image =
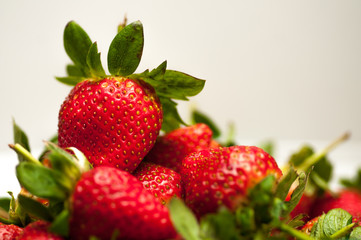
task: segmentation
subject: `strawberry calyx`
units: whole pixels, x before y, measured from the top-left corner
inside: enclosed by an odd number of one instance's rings
[[[82,153],[75,148],[63,149],[51,142],[44,141],[47,153],[47,158],[50,163],[50,167],[45,163],[38,160],[27,150],[20,143],[10,144],[10,146],[18,155],[21,160],[16,167],[16,175],[19,182],[23,189],[26,189],[26,195],[22,192],[18,194],[17,199],[13,198],[12,202],[17,204],[10,204],[9,215],[9,221],[0,220],[2,222],[16,224],[20,226],[25,226],[31,222],[37,220],[43,220],[51,223],[50,230],[63,236],[68,235],[68,225],[70,198],[76,183],[80,178],[83,172],[89,170],[91,166]],[[39,201],[39,199],[46,199],[46,202]]]
[[[66,26],[64,32],[64,49],[74,64],[67,65],[67,77],[56,77],[56,79],[65,84],[73,86],[87,79],[91,79],[98,81],[107,77],[125,77],[131,79],[141,80],[149,84],[153,87],[161,102],[163,107],[163,120],[162,130],[167,132],[177,128],[181,125],[186,123],[181,119],[176,107],[177,103],[173,100],[183,100],[187,101],[189,97],[197,95],[204,87],[205,81],[178,71],[166,69],[167,65],[166,60],[156,68],[150,71],[146,70],[141,73],[134,73],[139,65],[143,51],[144,41],[143,26],[140,21],[136,21],[127,25],[122,25],[110,45],[108,52],[107,58],[109,74],[106,73],[102,65],[96,42],[92,42],[87,33],[74,21],[70,21]]]
[[[181,199],[174,198],[170,201],[169,206],[172,221],[177,231],[181,234],[184,239],[270,239],[286,239],[291,236],[300,239],[308,240],[311,239],[308,235],[296,229],[296,227],[302,226],[304,222],[299,219],[289,219],[289,212],[296,206],[299,199],[297,194],[293,195],[290,201],[285,201],[285,197],[284,193],[291,187],[294,182],[299,182],[299,188],[298,190],[301,194],[307,182],[307,175],[304,173],[298,173],[295,171],[290,171],[290,173],[282,178],[280,182],[272,175],[267,176],[263,180],[248,191],[247,196],[248,201],[240,203],[238,207],[233,211],[225,207],[219,208],[218,212],[206,214],[199,219],[194,214],[185,204]]]
[[[313,239],[359,239],[361,228],[358,222],[356,222],[351,214],[345,210],[340,208],[335,208],[321,215],[316,217],[305,224],[304,228],[308,228],[306,232]]]

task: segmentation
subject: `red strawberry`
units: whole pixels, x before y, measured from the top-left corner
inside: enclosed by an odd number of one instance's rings
[[[75,147],[82,151],[94,166],[112,166],[130,172],[134,170],[153,146],[162,126],[165,131],[179,126],[181,120],[172,99],[187,100],[187,97],[196,95],[201,91],[204,85],[204,81],[180,72],[166,69],[166,61],[151,71],[147,70],[139,74],[134,73],[140,62],[144,44],[143,25],[138,21],[122,27],[110,45],[107,58],[110,75],[106,74],[102,66],[96,43],[92,42],[84,30],[74,22],[69,22],[64,31],[64,46],[67,53],[74,64],[68,66],[67,70],[69,77],[56,78],[63,83],[75,86],[62,104],[59,114],[58,131],[58,145],[64,148]]]
[[[81,82],[74,87],[62,105],[59,114],[59,146],[64,147],[75,147],[82,151],[94,166],[113,166],[130,172],[134,170],[152,147],[159,133],[162,122],[162,107],[152,87],[144,82],[125,78],[116,78],[112,77],[96,81],[86,80]]]
[[[210,148],[212,141],[212,131],[206,124],[200,123],[187,127],[180,128],[166,134],[166,135],[158,137],[157,141],[153,148],[146,157],[146,161],[154,162],[155,163],[164,166],[173,170],[179,172],[181,167],[182,161],[187,155],[193,152]]]
[[[33,239],[40,240],[63,240],[64,238],[53,233],[49,232],[50,223],[43,221],[38,221],[34,222],[27,225],[17,239],[18,240],[35,240]]]
[[[135,177],[124,171],[108,167],[99,167],[84,173],[76,185],[72,198],[73,205],[72,207],[73,211],[70,223],[70,235],[71,239],[89,239],[90,236],[95,236],[101,239],[110,239],[114,232],[118,231],[118,239],[169,239],[176,235],[175,231],[170,221],[168,210],[158,201],[154,198],[152,194],[143,188],[143,186]]]
[[[312,229],[314,225],[318,220],[320,216],[318,216],[313,218],[307,222],[306,223],[301,229],[301,231],[309,235],[310,235]]]
[[[356,221],[361,221],[361,194],[359,191],[350,189],[345,189],[341,191],[335,196],[327,192],[323,197],[317,198],[312,206],[310,213],[311,217],[315,217],[327,212],[332,209],[337,208],[341,208],[345,210],[351,214]]]
[[[184,181],[185,201],[188,206],[199,216],[216,211],[220,205],[224,205],[231,209],[235,209],[241,202],[247,201],[247,191],[256,184],[270,174],[274,174],[278,178],[282,176],[282,172],[278,167],[274,159],[266,152],[260,148],[253,146],[231,146],[233,147],[216,148],[193,153],[186,157],[183,161],[181,172],[182,180]]]
[[[12,224],[8,225],[0,223],[0,239],[3,240],[13,240],[17,239],[17,238],[23,230],[23,229],[17,226]]]
[[[152,163],[146,162],[142,162],[138,167],[133,174],[143,185],[145,189],[149,190],[153,195],[156,198],[163,204],[166,204],[173,196],[182,197],[181,183],[181,179],[180,175],[176,172],[168,168]]]

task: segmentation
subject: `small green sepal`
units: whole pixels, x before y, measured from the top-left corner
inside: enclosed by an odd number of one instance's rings
[[[143,50],[144,43],[143,26],[140,21],[136,21],[124,27],[115,37],[110,45],[108,52],[108,67],[109,71],[112,75],[121,76],[127,76],[135,72],[140,62]]]
[[[39,197],[51,200],[65,200],[68,196],[71,190],[71,184],[68,180],[64,178],[63,174],[55,170],[27,162],[21,162],[16,168],[16,174],[19,181],[22,186],[32,194]]]
[[[102,66],[101,61],[100,54],[98,51],[97,44],[95,41],[91,46],[88,53],[87,58],[87,64],[90,69],[90,72],[93,77],[98,77],[100,78],[105,76],[106,74]]]
[[[66,52],[70,58],[81,71],[83,72],[84,76],[90,76],[88,67],[87,62],[87,58],[88,52],[92,44],[92,42],[87,33],[74,21],[70,21],[66,26],[64,32],[64,47]]]
[[[66,77],[55,77],[58,81],[62,83],[70,86],[74,86],[83,80],[84,80],[84,77],[74,76],[70,76]]]

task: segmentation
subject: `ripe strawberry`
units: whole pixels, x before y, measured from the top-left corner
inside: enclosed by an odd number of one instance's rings
[[[3,240],[13,240],[17,239],[17,238],[23,230],[23,229],[18,226],[12,224],[8,225],[0,223],[0,239]]]
[[[215,145],[212,139],[212,131],[206,124],[200,123],[187,127],[180,128],[172,131],[163,136],[158,137],[156,143],[152,149],[146,157],[146,161],[152,162],[166,167],[171,169],[179,173],[181,167],[182,161],[188,154],[201,150],[210,148],[211,144]]]
[[[32,240],[36,239],[37,240],[63,240],[64,238],[53,233],[49,232],[50,223],[40,220],[38,220],[27,225],[17,239],[18,240]]]
[[[205,150],[193,153],[186,157],[183,161],[181,172],[182,179],[184,183],[185,198],[185,202],[196,214],[199,217],[207,213],[215,212],[220,205],[224,205],[233,210],[242,202],[247,201],[247,191],[256,184],[270,174],[274,174],[278,178],[282,176],[282,173],[274,159],[262,149],[254,146],[233,146],[231,147],[217,148]]]
[[[101,239],[110,239],[114,232],[118,231],[118,239],[168,239],[175,236],[175,231],[170,221],[168,210],[154,198],[152,194],[143,188],[143,186],[135,177],[124,171],[108,167],[99,167],[84,173],[76,185],[72,198],[73,205],[72,207],[73,211],[70,223],[70,235],[71,239],[89,239],[90,236],[95,236]]]
[[[318,220],[320,216],[318,216],[313,218],[307,222],[306,223],[301,229],[301,231],[309,235],[310,235],[312,229],[314,225]]]
[[[155,198],[156,198],[163,204],[168,203],[171,198],[175,196],[182,198],[181,179],[180,175],[176,172],[168,168],[152,163],[146,162],[142,162],[138,167],[133,174],[139,181],[143,183],[144,188],[151,192]]]
[[[74,22],[69,22],[64,31],[64,48],[75,65],[68,65],[67,70],[69,77],[57,78],[61,82],[75,86],[62,104],[59,114],[58,131],[58,143],[62,148],[75,147],[84,153],[90,162],[95,166],[112,166],[130,172],[134,170],[153,146],[162,127],[166,130],[179,126],[181,121],[172,98],[186,100],[188,96],[193,96],[199,93],[204,85],[204,81],[180,72],[166,69],[166,61],[152,71],[147,70],[139,74],[133,74],[139,64],[142,54],[144,41],[142,24],[138,21],[123,27],[112,41],[108,53],[108,67],[110,75],[106,74],[102,66],[96,43],[92,43],[89,37],[81,27]]]
[[[355,221],[361,221],[361,194],[359,191],[350,189],[344,189],[335,196],[329,193],[324,194],[322,197],[316,199],[310,211],[310,216],[315,217],[327,212],[335,208],[342,208],[348,212],[354,217]]]
[[[162,107],[152,87],[144,82],[125,78],[106,78],[99,81],[95,81],[86,80],[79,83],[72,90],[62,105],[59,114],[59,146],[64,147],[75,147],[83,152],[94,166],[112,166],[132,172],[152,147],[159,133],[162,122]]]

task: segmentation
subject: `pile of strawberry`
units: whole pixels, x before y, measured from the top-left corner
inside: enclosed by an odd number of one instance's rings
[[[361,239],[361,193],[361,172],[355,180],[344,180],[345,189],[336,193],[327,188],[333,171],[326,155],[336,145],[346,139],[347,134],[320,152],[314,153],[312,147],[306,146],[292,156],[282,172],[269,151],[262,147],[237,145],[232,140],[222,143],[218,138],[220,134],[213,122],[197,111],[192,114],[192,124],[186,124],[177,112],[176,102],[196,95],[203,89],[205,81],[175,70],[169,70],[165,61],[153,70],[135,73],[141,59],[144,43],[142,23],[120,24],[117,34],[110,45],[107,57],[109,74],[103,69],[96,42],[92,42],[86,32],[76,22],[69,22],[64,31],[64,47],[73,63],[67,66],[68,76],[56,78],[61,82],[74,86],[59,109],[58,135],[45,143],[44,152],[38,157],[32,156],[26,133],[14,122],[14,144],[8,145],[18,154],[19,162],[16,168],[16,175],[22,188],[20,193],[16,196],[9,192],[11,198],[0,199],[0,239],[149,239],[190,239]]]

